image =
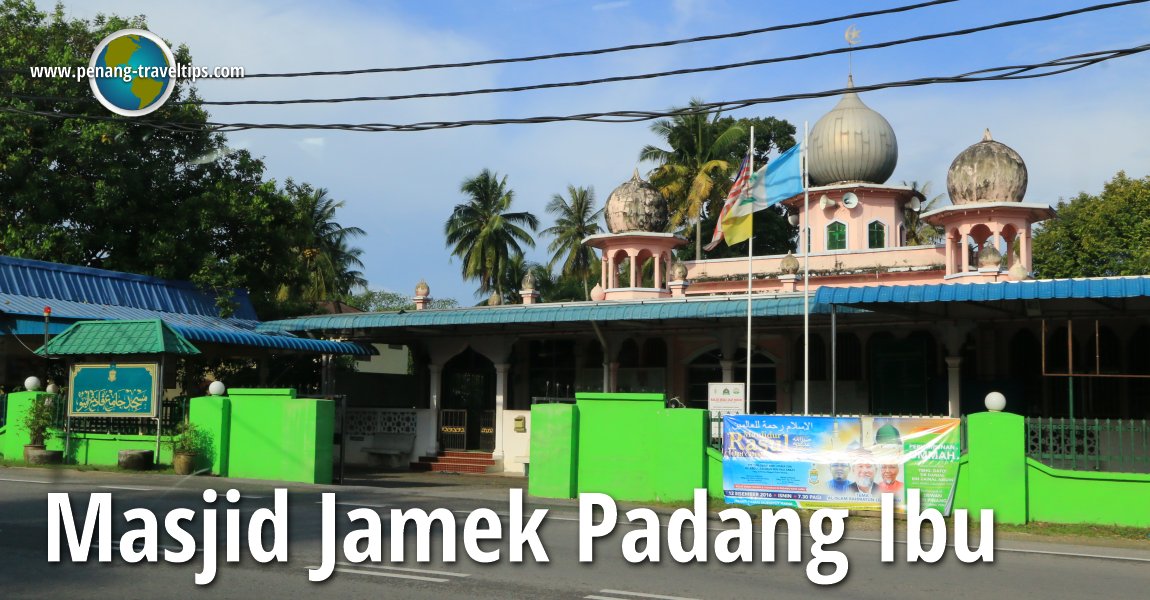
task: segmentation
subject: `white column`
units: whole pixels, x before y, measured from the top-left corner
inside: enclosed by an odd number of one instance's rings
[[[953,274],[955,269],[953,257],[953,253],[955,245],[955,240],[948,234],[945,238],[946,274],[949,275]]]
[[[1028,272],[1033,270],[1031,251],[1032,252],[1030,241],[1031,241],[1031,225],[1028,224],[1023,228],[1019,230],[1018,237],[1020,241],[1020,259]]]
[[[637,254],[630,254],[629,258],[630,264],[630,283],[629,287],[633,288],[638,287],[637,281],[640,281],[638,274],[639,266],[637,260]]]
[[[956,418],[960,416],[960,368],[962,360],[962,356],[949,356],[945,358],[948,369],[948,397],[949,417]]]
[[[430,399],[429,406],[431,413],[431,417],[430,421],[432,425],[430,434],[427,440],[422,444],[425,449],[425,455],[430,456],[436,456],[438,452],[438,437],[440,425],[440,402],[442,379],[442,365],[434,363],[429,363],[428,367],[430,374],[430,387],[429,385]]]
[[[734,382],[733,376],[734,360],[720,360],[720,364],[722,371],[722,382]]]
[[[507,395],[509,363],[497,363],[493,365],[496,370],[495,413],[494,417],[495,439],[495,446],[493,452],[493,457],[497,464],[501,463],[504,453],[504,420],[505,400]]]

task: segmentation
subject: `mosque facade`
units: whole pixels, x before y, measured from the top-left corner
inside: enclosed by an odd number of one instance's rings
[[[414,385],[402,395],[380,389],[377,397],[359,401],[362,410],[401,411],[418,437],[412,463],[448,450],[486,451],[491,459],[482,469],[521,470],[529,458],[529,409],[535,403],[570,401],[580,391],[659,392],[689,407],[706,408],[708,383],[745,381],[750,356],[750,410],[755,413],[961,415],[981,409],[984,394],[996,389],[1008,396],[1008,410],[1030,416],[1150,417],[1146,379],[1090,376],[1150,371],[1150,362],[1136,349],[1150,340],[1142,311],[1150,307],[1138,294],[1120,307],[1084,298],[1026,299],[1059,283],[1031,281],[1034,226],[1057,215],[1046,203],[1027,201],[1027,167],[1019,154],[986,131],[980,140],[956,153],[946,181],[952,204],[923,211],[926,200],[916,188],[888,183],[898,161],[899,145],[889,122],[850,91],[811,128],[808,150],[808,191],[781,201],[792,223],[810,231],[807,246],[792,254],[677,262],[673,251],[687,241],[668,230],[668,202],[637,172],[610,194],[605,210],[608,232],[584,240],[601,256],[601,277],[588,302],[538,303],[533,279],[524,280],[521,305],[307,317],[266,324],[262,327],[303,335],[407,346],[412,351]],[[938,243],[908,244],[913,218],[942,230]],[[924,295],[923,301],[883,304],[885,291]],[[873,304],[820,301],[868,291]],[[418,309],[427,306],[431,289],[422,281],[414,299]]]

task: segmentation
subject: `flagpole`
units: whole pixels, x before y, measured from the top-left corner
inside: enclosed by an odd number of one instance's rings
[[[748,242],[748,269],[747,292],[747,319],[746,380],[744,392],[745,413],[750,414],[752,348],[752,289],[753,267],[753,215],[752,217],[752,230]],[[749,178],[754,172],[753,158],[754,144],[754,126],[750,127],[750,143],[748,153],[748,167],[747,171]]]
[[[810,367],[809,334],[809,264],[810,240],[808,174],[808,123],[804,120],[804,134],[801,152],[803,156],[802,165],[802,170],[804,197],[803,229],[805,234],[799,243],[803,245],[804,259],[804,370],[804,388],[803,415],[809,415],[809,383]]]

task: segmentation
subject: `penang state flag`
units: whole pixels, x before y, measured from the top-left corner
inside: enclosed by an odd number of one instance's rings
[[[733,232],[728,223],[734,223],[731,216],[741,203],[751,203],[750,193],[751,181],[749,170],[750,153],[743,160],[735,180],[729,192],[725,203],[716,222],[712,242],[703,248],[708,251],[712,250],[725,239],[729,245],[737,243],[750,237],[750,212],[746,212],[747,222],[746,229],[747,233],[744,237],[734,240],[730,239]],[[739,222],[736,234],[742,234],[743,224]]]
[[[751,193],[754,203],[753,211],[761,210],[803,192],[803,183],[800,145],[798,143],[761,169],[752,177],[751,186]]]

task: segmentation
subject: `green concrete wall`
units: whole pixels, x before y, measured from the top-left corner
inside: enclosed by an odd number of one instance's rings
[[[579,421],[576,406],[569,404],[540,404],[531,407],[531,422],[529,486],[529,494],[540,497],[557,498],[574,498],[576,494],[576,471],[578,444]]]
[[[1027,458],[1029,519],[1033,521],[1150,527],[1150,474],[1086,472],[1055,469]]]
[[[70,464],[113,466],[118,465],[118,455],[120,450],[156,450],[156,437],[149,435],[132,435],[80,433],[73,435],[69,443],[66,461]],[[171,455],[170,436],[162,436],[157,464],[166,465],[171,464]],[[48,442],[47,448],[51,450],[64,450],[65,442],[61,432]]]
[[[707,433],[706,411],[696,409],[665,409],[663,394],[630,394],[589,393],[576,395],[579,422],[577,476],[577,493],[596,492],[608,494],[617,500],[634,500],[675,501],[692,499],[693,490],[707,486],[707,468],[705,448]]]
[[[972,414],[967,417],[967,438],[969,475],[966,482],[965,499],[965,508],[976,513],[982,509],[994,509],[996,523],[1024,524],[1028,521],[1027,508],[1027,487],[1026,436],[1025,419],[1018,415],[1002,412],[984,412]]]
[[[229,391],[231,413],[227,461],[227,475],[233,477],[313,483],[331,483],[335,404],[328,400],[296,398],[294,389],[244,389],[234,388]]]
[[[649,464],[655,465],[656,485],[656,500],[665,502],[691,500],[695,489],[708,487],[708,468],[707,455],[709,432],[709,423],[707,411],[698,409],[662,409],[656,415],[656,430],[660,435],[659,445],[648,449]]]
[[[0,440],[0,453],[8,460],[23,460],[23,447],[29,443],[28,431],[24,426],[24,420],[32,401],[41,401],[50,395],[39,392],[15,392],[7,395],[7,422],[5,428],[5,435]]]
[[[228,476],[228,462],[230,439],[231,399],[225,396],[208,396],[193,398],[189,401],[189,421],[197,426],[211,441],[207,453],[204,467],[209,469],[213,475]]]

